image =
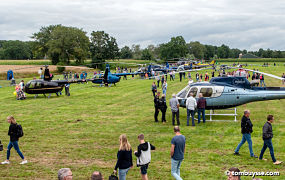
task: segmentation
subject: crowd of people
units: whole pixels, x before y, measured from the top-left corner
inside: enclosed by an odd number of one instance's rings
[[[205,117],[206,99],[204,98],[202,93],[199,93],[199,97],[197,101],[196,100],[193,96],[195,96],[191,92],[190,95],[187,99],[186,101],[187,117],[187,126],[189,126],[189,122],[190,116],[191,114],[192,120],[192,126],[195,126],[194,117],[196,111],[198,114],[198,123],[199,125],[201,118],[201,114],[203,119],[203,123],[207,122],[206,121]],[[164,87],[166,86],[167,88],[167,84],[165,80],[162,86],[163,92],[163,93],[161,97],[160,96],[160,91],[157,90],[157,87],[155,81],[152,84],[151,90],[154,97],[154,103],[155,111],[154,116],[155,122],[158,122],[158,116],[160,111],[162,114],[162,121],[163,123],[167,122],[165,117],[167,109],[166,96],[166,89],[164,92]],[[177,125],[180,125],[179,116],[179,109],[180,105],[178,99],[176,98],[176,94],[172,94],[172,98],[170,99],[169,104],[171,108],[172,116],[172,124],[175,125],[175,118],[176,116]]]
[[[148,180],[147,172],[151,161],[151,151],[157,149],[149,142],[145,141],[145,135],[140,133],[137,137],[139,144],[136,151],[134,153],[125,133],[119,136],[119,149],[117,153],[117,161],[113,171],[114,175],[118,174],[120,180],[125,180],[129,171],[133,168],[133,153],[137,160],[136,165],[140,168],[140,172],[142,180]],[[263,156],[268,146],[271,156],[274,166],[283,163],[275,159],[272,140],[273,134],[272,124],[274,121],[274,115],[267,115],[267,120],[262,129],[263,146],[258,157],[253,151],[252,144],[251,134],[253,131],[253,125],[250,119],[250,111],[245,109],[241,122],[241,127],[242,139],[234,151],[234,155],[240,155],[239,151],[243,144],[247,141],[249,149],[249,153],[251,157],[261,160],[266,160]],[[172,123],[175,135],[171,141],[170,153],[171,171],[172,176],[177,180],[183,180],[180,176],[180,168],[183,161],[186,145],[186,137],[180,133],[180,126],[179,111],[180,105],[178,99],[176,98],[176,94],[172,94],[172,98],[169,100],[169,104],[172,114]],[[162,123],[166,122],[167,103],[166,99],[167,83],[167,75],[156,76],[157,83],[154,81],[151,88],[152,94],[154,98],[154,103],[155,111],[154,116],[155,122],[158,122],[158,116],[160,111],[162,115]],[[12,116],[8,116],[6,121],[10,124],[8,134],[10,137],[10,141],[7,147],[7,158],[0,164],[10,164],[10,152],[13,147],[21,158],[23,161],[19,164],[24,164],[28,163],[20,149],[18,141],[21,136],[23,136],[23,131],[21,125],[17,124],[15,118]],[[186,125],[190,126],[190,116],[191,114],[192,126],[195,126],[194,116],[197,111],[198,114],[198,125],[201,121],[201,115],[204,124],[206,122],[205,113],[207,102],[202,93],[199,94],[199,98],[196,100],[193,93],[190,94],[186,101],[187,118]],[[74,178],[70,168],[63,168],[58,171],[58,180],[68,180]],[[260,84],[265,86],[263,74],[255,73],[253,71],[252,80],[260,79]],[[196,81],[202,81],[203,77],[207,82],[209,79],[209,73],[204,74],[196,72]],[[91,176],[91,180],[99,180],[103,179],[102,174],[98,171],[94,171]],[[16,87],[19,91],[23,91],[24,85],[23,79]],[[175,73],[170,73],[170,81],[175,79]],[[229,172],[237,172],[240,170],[236,168],[230,168]],[[160,92],[158,89],[161,81],[162,95],[160,98]],[[183,75],[185,79],[185,73],[179,73],[181,82]],[[235,76],[236,72],[226,74],[229,76]],[[88,74],[80,73],[84,76],[81,78],[86,78]],[[189,80],[192,79],[190,71],[188,75]],[[212,72],[212,77],[215,77],[215,71]],[[69,75],[64,74],[64,78],[68,78]],[[75,72],[73,78],[78,78]],[[233,177],[235,176],[229,173],[229,177]],[[70,71],[69,77],[73,75]],[[250,77],[249,72],[246,78]],[[121,71],[121,69],[116,69],[116,71]],[[285,78],[284,72],[282,77]]]
[[[250,156],[254,158],[259,158],[259,160],[268,160],[263,158],[264,153],[268,147],[269,148],[271,157],[274,165],[278,165],[282,163],[282,161],[277,161],[274,155],[274,151],[272,142],[273,134],[272,124],[274,121],[274,115],[267,115],[267,121],[264,125],[262,131],[262,137],[264,142],[259,157],[253,153],[251,135],[253,131],[253,127],[252,123],[250,119],[250,111],[245,109],[241,122],[241,126],[242,140],[234,151],[234,155],[240,155],[239,150],[247,140],[249,146]],[[122,134],[119,138],[119,146],[117,154],[117,159],[112,176],[116,178],[116,174],[118,174],[120,180],[125,180],[127,176],[129,170],[133,168],[133,154],[132,147],[129,142],[126,135]],[[174,131],[175,135],[171,141],[170,153],[171,161],[171,173],[173,177],[177,180],[183,180],[180,176],[180,168],[182,163],[184,159],[184,155],[186,146],[186,140],[185,136],[181,134],[179,126],[174,126]],[[140,172],[142,180],[148,180],[147,172],[151,161],[151,151],[157,149],[149,142],[145,141],[145,137],[144,134],[139,134],[137,137],[139,144],[136,151],[134,151],[134,155],[136,158],[136,165],[140,168]],[[23,130],[20,124],[18,124],[13,116],[8,116],[6,121],[10,124],[8,134],[10,137],[10,141],[7,148],[7,159],[0,164],[10,164],[9,157],[10,159],[10,152],[13,146],[22,160],[21,165],[28,163],[24,156],[19,147],[19,138],[23,136]],[[58,180],[68,180],[73,178],[72,170],[68,168],[63,168],[58,171]],[[103,179],[102,173],[96,171],[91,174],[91,180],[99,180]],[[180,106],[175,99],[172,99],[173,103],[172,105],[176,104],[176,108]],[[231,169],[228,170],[232,173]]]

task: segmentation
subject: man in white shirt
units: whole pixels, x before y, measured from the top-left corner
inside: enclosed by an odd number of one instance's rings
[[[194,118],[195,112],[195,108],[197,107],[197,103],[195,98],[193,97],[193,93],[190,93],[190,97],[188,97],[186,101],[187,115],[187,126],[189,126],[189,122],[190,116],[191,113],[192,119],[192,126],[195,126]]]

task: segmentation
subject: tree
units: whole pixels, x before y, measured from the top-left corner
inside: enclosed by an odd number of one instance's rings
[[[185,41],[183,37],[182,36],[178,36],[176,37],[172,37],[170,41],[171,42],[165,43],[167,44],[162,44],[159,46],[160,50],[160,54],[161,58],[165,59],[166,60],[174,58],[178,58],[185,57],[187,53],[187,46]]]
[[[204,54],[204,58],[208,60],[209,60],[214,57],[215,53],[216,55],[215,49],[218,47],[210,45],[205,45],[206,50]]]
[[[239,49],[235,48],[236,49],[230,49],[229,59],[230,58],[238,58],[240,53],[243,52]]]
[[[206,51],[206,49],[204,45],[197,41],[193,42],[190,42],[188,45],[187,43],[189,51],[190,54],[194,54],[195,58],[202,59],[203,59]]]
[[[140,50],[140,45],[137,45],[133,44],[132,47],[133,58],[136,59],[141,59],[142,53],[141,48]]]
[[[55,28],[54,28],[51,34],[50,40],[47,42],[48,52],[49,57],[51,57],[53,64],[58,64],[56,63],[60,62],[64,64],[69,64],[71,59],[75,59],[77,64],[79,64],[83,63],[86,58],[88,54],[89,46],[89,40],[84,31],[75,27],[71,27],[59,26]]]
[[[217,54],[219,58],[229,58],[230,52],[230,48],[227,46],[223,44],[222,45],[221,47],[218,47],[218,51]]]
[[[109,34],[108,34],[103,31],[94,31],[91,33],[91,37],[90,39],[91,41],[90,48],[92,60],[92,63],[94,63],[93,67],[97,67],[96,66],[102,69],[103,67],[103,63],[104,63],[106,59],[114,59],[118,54],[119,49],[115,39],[114,37],[110,37]]]
[[[32,50],[29,44],[29,42],[25,42],[17,40],[10,40],[8,41],[1,41],[0,50],[0,58],[3,59],[31,59],[33,55],[32,54]]]
[[[146,48],[146,49],[143,50],[142,53],[141,59],[144,60],[152,60],[153,59],[153,55],[151,54],[150,50]]]
[[[35,45],[35,50],[37,54],[41,54],[41,56],[46,56],[49,50],[48,43],[51,39],[51,35],[53,30],[58,27],[62,27],[62,25],[60,24],[56,25],[52,25],[45,27],[46,26],[41,27],[40,31],[36,33],[33,34],[31,38],[35,39],[36,44]]]
[[[74,27],[68,27],[64,26],[60,25],[51,25],[46,27],[42,27],[39,32],[33,34],[32,38],[35,39],[35,45],[34,43],[35,50],[34,54],[37,54],[37,56],[44,56],[48,55],[51,59],[53,64],[56,64],[60,62],[63,64],[69,64],[71,59],[75,59],[77,64],[81,64],[85,60],[88,55],[89,45],[89,40],[85,32],[81,29]]]
[[[123,46],[125,47],[121,48],[120,53],[120,57],[123,59],[131,59],[133,56],[131,49],[127,46]]]

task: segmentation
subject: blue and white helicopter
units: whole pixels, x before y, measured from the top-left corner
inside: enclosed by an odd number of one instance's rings
[[[252,102],[259,101],[275,100],[280,99],[285,99],[285,87],[255,87],[248,81],[246,77],[240,77],[215,77],[210,80],[210,82],[203,82],[191,83],[189,84],[177,94],[177,97],[181,107],[185,107],[186,100],[190,95],[191,92],[194,96],[197,99],[200,92],[205,97],[207,102],[206,109],[225,109],[241,105]],[[263,74],[277,79],[284,80],[284,79],[271,74],[265,73],[259,71],[255,71],[248,69],[243,69],[245,70]]]

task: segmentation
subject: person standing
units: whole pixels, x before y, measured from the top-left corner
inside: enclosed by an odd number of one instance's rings
[[[155,97],[155,93],[157,92],[157,87],[155,83],[156,82],[153,82],[152,87],[153,96]]]
[[[239,144],[235,150],[234,155],[240,155],[239,152],[239,150],[243,144],[247,141],[248,143],[250,154],[251,157],[258,158],[256,157],[258,156],[254,155],[252,145],[251,134],[253,131],[252,129],[253,125],[249,117],[250,116],[250,112],[249,110],[245,110],[244,112],[244,116],[242,117],[241,124],[241,132],[243,135],[241,142]]]
[[[119,179],[122,180],[126,180],[126,176],[129,170],[129,169],[133,167],[132,156],[132,151],[131,146],[127,139],[127,136],[124,134],[123,134],[119,136],[120,146],[117,155],[117,161],[116,165],[114,169],[114,172],[116,175],[118,167],[119,169]]]
[[[171,70],[169,73],[170,77],[170,81],[173,80],[174,82],[173,76],[173,72]]]
[[[177,180],[182,180],[182,178],[180,176],[180,167],[182,162],[184,158],[185,149],[185,145],[186,141],[185,136],[180,133],[180,129],[179,126],[175,126],[174,129],[175,136],[172,138],[171,143],[171,153],[170,151],[171,159],[171,173],[173,177]]]
[[[16,122],[16,121],[13,116],[8,116],[7,118],[7,122],[10,123],[8,134],[10,137],[10,141],[7,148],[7,159],[3,162],[0,164],[10,164],[9,157],[10,159],[10,150],[11,150],[13,146],[14,148],[17,152],[20,157],[21,157],[22,161],[20,164],[25,164],[29,162],[26,160],[25,160],[24,156],[20,150],[18,143],[20,134],[20,127]]]
[[[203,96],[203,94],[201,93],[199,93],[199,98],[197,103],[198,113],[198,124],[200,123],[201,115],[202,112],[203,122],[204,123],[206,122],[205,117],[205,109],[207,105],[206,100]]]
[[[70,96],[69,87],[70,89],[70,84],[68,83],[66,84],[65,85],[65,94],[66,96]]]
[[[188,78],[189,80],[193,78],[191,78],[191,73],[189,71],[188,74]]]
[[[182,79],[183,71],[182,73],[181,70],[179,73],[180,81],[181,83]]]
[[[260,76],[260,87],[262,87],[262,83],[265,88],[266,86],[264,79],[264,75],[262,73]]]
[[[162,113],[162,122],[165,123],[166,122],[166,118],[165,118],[167,107],[165,94],[164,93],[159,101],[160,109]]]
[[[154,102],[155,110],[154,116],[155,122],[158,122],[158,119],[157,119],[159,112],[159,104],[160,96],[160,92],[158,91],[154,98]]]
[[[193,97],[193,93],[190,93],[190,97],[188,97],[186,101],[187,115],[187,126],[189,126],[189,122],[190,116],[191,113],[192,121],[192,126],[195,126],[194,118],[195,112],[195,108],[197,107],[197,103],[195,98]]]
[[[197,71],[196,76],[196,80],[198,83],[199,79],[199,73]]]
[[[38,71],[38,73],[40,77],[40,79],[43,79],[43,69],[41,67]]]
[[[172,98],[170,99],[169,104],[171,108],[172,114],[172,124],[174,127],[175,123],[175,115],[176,117],[178,127],[180,125],[179,116],[179,109],[180,103],[179,105],[178,99],[177,99],[175,94],[172,94]]]
[[[156,77],[157,83],[157,87],[159,87],[160,79],[160,77],[158,73]]]
[[[215,77],[215,73],[216,72],[212,71],[212,78]]]
[[[285,73],[283,73],[282,78],[284,78],[282,81],[283,86],[285,83]]]
[[[163,84],[162,83],[163,94],[166,95],[167,87],[167,82],[165,80]]]
[[[139,136],[138,134],[138,139],[140,143],[139,147],[138,145],[138,150],[134,152],[134,153],[137,158],[137,166],[140,167],[141,172],[142,180],[148,180],[147,173],[148,166],[151,161],[151,150],[155,150],[155,146],[154,146],[148,142],[145,142],[144,138],[144,134],[140,134]]]
[[[161,85],[163,89],[163,83],[165,82],[165,78],[164,75],[162,75],[161,80]]]
[[[274,120],[274,119],[273,115],[268,115],[267,118],[267,122],[264,124],[263,129],[263,140],[264,142],[263,147],[260,154],[259,159],[260,160],[264,159],[263,158],[263,155],[265,151],[267,148],[268,147],[270,151],[271,159],[272,157],[273,164],[277,165],[283,163],[280,161],[278,161],[275,159],[273,146],[272,144],[273,132],[272,128],[272,124]]]

